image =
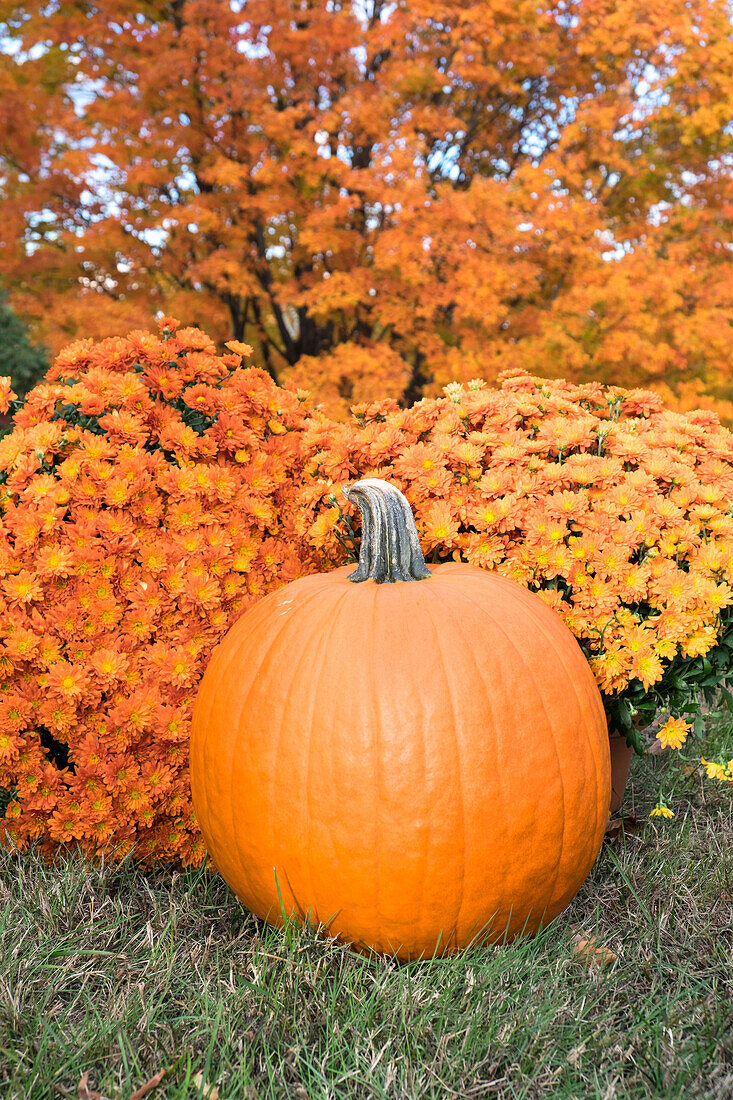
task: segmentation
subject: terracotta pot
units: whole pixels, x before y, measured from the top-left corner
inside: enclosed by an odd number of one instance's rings
[[[633,749],[628,745],[624,736],[614,731],[610,731],[609,737],[611,768],[611,790],[610,813],[614,813],[620,808],[626,786]]]

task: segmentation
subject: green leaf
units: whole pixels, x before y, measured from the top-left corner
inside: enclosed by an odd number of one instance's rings
[[[721,698],[729,712],[733,712],[733,696],[729,690],[725,687],[722,687],[720,694]]]

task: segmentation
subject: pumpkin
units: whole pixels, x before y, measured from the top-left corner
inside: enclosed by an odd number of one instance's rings
[[[359,565],[303,577],[271,593],[242,615],[212,654],[195,701],[191,740],[191,783],[195,812],[213,863],[247,908],[269,922],[308,921],[360,949],[372,949],[410,960],[535,931],[565,908],[583,883],[599,850],[609,813],[610,781],[609,745],[602,699],[584,654],[559,616],[531,592],[502,576],[458,562],[426,566],[409,503],[399,489],[370,477],[342,490],[363,514]]]

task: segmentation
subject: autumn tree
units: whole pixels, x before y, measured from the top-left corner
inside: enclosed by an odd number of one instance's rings
[[[733,415],[733,379],[728,352],[733,314],[732,232],[733,68],[732,4],[718,0],[480,0],[353,0],[43,0],[0,0],[0,273],[40,335],[55,347],[78,335],[98,336],[146,325],[158,309],[203,326],[220,340],[243,339],[255,345],[257,360],[276,378],[313,388],[333,409],[387,393],[408,402],[451,381],[521,366],[549,376],[655,387],[684,404],[715,401]]]

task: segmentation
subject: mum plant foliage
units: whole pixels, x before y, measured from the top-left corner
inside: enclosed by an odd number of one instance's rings
[[[14,431],[0,441],[0,786],[7,794],[5,833],[20,848],[34,838],[47,856],[68,842],[115,857],[135,848],[137,858],[199,863],[206,855],[189,795],[188,740],[193,699],[210,654],[233,620],[261,595],[303,574],[334,567],[356,557],[359,524],[339,489],[357,477],[380,476],[403,489],[414,509],[423,548],[434,562],[454,558],[499,571],[535,591],[564,618],[584,649],[603,693],[610,720],[641,748],[637,727],[663,711],[672,715],[659,736],[676,747],[685,741],[700,691],[712,698],[732,664],[733,438],[711,412],[671,413],[652,392],[548,381],[514,371],[494,390],[480,381],[447,387],[445,396],[402,409],[393,400],[355,407],[350,423],[333,423],[299,390],[278,388],[265,372],[242,364],[250,349],[232,340],[222,356],[204,333],[164,318],[159,336],[137,330],[125,338],[75,342],[60,353],[43,383],[14,408]],[[706,762],[709,775],[733,780],[733,762]]]
[[[664,714],[670,715],[659,733],[662,743],[677,748],[685,741],[693,718],[700,728],[699,700],[713,702],[733,664],[733,511],[733,436],[711,411],[676,413],[664,408],[661,398],[652,392],[541,379],[519,370],[506,372],[499,388],[489,388],[482,380],[446,386],[443,399],[424,400],[405,410],[390,401],[354,407],[351,424],[310,427],[303,442],[313,449],[308,494],[311,517],[299,521],[304,536],[326,561],[341,562],[354,551],[354,532],[338,491],[323,488],[323,480],[373,476],[388,478],[402,489],[414,508],[422,546],[435,562],[451,557],[496,571],[530,588],[561,615],[583,647],[603,694],[610,728],[623,732],[638,751],[644,750],[640,728]],[[710,776],[733,779],[732,763],[707,765]]]
[[[47,855],[64,842],[77,842],[90,854],[105,846],[122,856],[134,843],[141,859],[177,859],[186,864],[199,863],[205,853],[191,804],[188,780],[188,737],[192,700],[210,652],[234,617],[266,591],[307,570],[309,547],[294,536],[301,454],[294,440],[306,426],[309,407],[305,395],[276,388],[266,373],[240,365],[248,347],[231,342],[232,354],[217,355],[212,341],[197,329],[179,329],[168,319],[160,336],[135,331],[125,339],[73,342],[15,415],[15,430],[0,442],[0,786],[13,794],[5,814],[9,834],[19,846],[36,837]]]

